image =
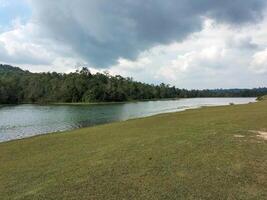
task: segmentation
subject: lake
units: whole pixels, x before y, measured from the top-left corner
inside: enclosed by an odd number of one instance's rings
[[[0,142],[24,138],[47,133],[71,130],[83,127],[87,127],[99,124],[103,124],[117,121],[121,121],[136,118],[150,116],[162,113],[175,112],[205,106],[230,105],[228,103],[241,104],[245,104],[251,102],[255,102],[255,98],[196,98],[192,99],[167,100],[157,101],[133,102],[116,104],[80,105],[47,105],[43,106],[39,105],[28,105],[6,106],[0,106]]]

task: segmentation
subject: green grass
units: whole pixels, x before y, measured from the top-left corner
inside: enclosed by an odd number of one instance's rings
[[[139,119],[82,129],[60,134],[50,134],[17,141],[8,142],[0,144],[0,199],[6,200],[13,199],[19,200],[23,199],[36,200],[34,199],[55,200],[66,199],[70,200],[99,199],[207,199],[263,199],[267,199],[267,141],[259,137],[253,131],[267,131],[267,100],[251,104],[205,108],[170,114],[164,114],[152,117]]]

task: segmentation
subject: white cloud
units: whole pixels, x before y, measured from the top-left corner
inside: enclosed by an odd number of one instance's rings
[[[48,71],[57,71],[61,72],[72,71],[82,62],[84,66],[88,64],[85,62],[72,52],[70,48],[51,40],[42,34],[42,28],[38,26],[39,25],[31,21],[25,24],[21,24],[20,20],[16,19],[13,23],[12,22],[13,26],[12,30],[5,32],[0,34],[0,63],[7,63],[17,65],[21,67],[35,72]]]
[[[266,49],[262,51],[260,51],[258,52],[253,55],[253,58],[250,66],[252,71],[256,72],[257,73],[266,73],[267,71],[267,49]]]
[[[192,35],[182,42],[169,45],[155,47],[139,55],[139,57],[135,62],[131,62],[131,66],[140,66],[142,70],[133,72],[123,67],[123,63],[113,66],[111,70],[122,73],[127,76],[134,76],[137,80],[146,81],[150,81],[154,83],[166,82],[179,87],[192,88],[207,88],[255,87],[267,85],[267,81],[263,74],[258,74],[258,72],[264,73],[267,66],[263,64],[266,58],[266,52],[256,53],[262,48],[266,47],[267,43],[262,42],[264,36],[259,43],[257,36],[263,33],[267,24],[265,20],[259,24],[236,29],[224,24],[219,24],[212,20],[206,19],[205,24],[205,28],[201,31]],[[259,71],[251,70],[251,65],[255,65]],[[141,62],[145,59],[151,60],[146,65]],[[250,61],[257,59],[257,63]]]
[[[3,53],[0,56],[0,60],[3,61],[7,60],[10,61],[16,62],[20,62],[23,64],[40,64],[38,63],[44,64],[48,64],[51,60],[49,51],[46,50],[42,44],[37,41],[33,40],[36,39],[35,34],[35,30],[34,24],[29,23],[26,25],[20,25],[16,23],[13,30],[3,33],[0,36],[0,42]]]

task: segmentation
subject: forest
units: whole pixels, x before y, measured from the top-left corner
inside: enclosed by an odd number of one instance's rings
[[[113,76],[108,73],[100,73],[92,74],[87,68],[83,68],[80,70],[70,74],[53,72],[41,73],[34,73],[20,69],[20,68],[7,65],[0,65],[0,104],[38,103],[74,103],[107,102],[117,102],[141,100],[148,100],[170,98],[185,98],[208,97],[255,97],[267,94],[267,88],[241,89],[225,89],[203,90],[191,90],[181,89],[162,83],[159,85],[147,84],[135,81],[131,78],[125,78],[119,75]]]

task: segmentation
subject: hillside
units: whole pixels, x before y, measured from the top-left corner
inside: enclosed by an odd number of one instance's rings
[[[163,83],[159,85],[148,84],[135,81],[131,78],[125,78],[121,76],[112,76],[107,73],[100,73],[92,74],[86,67],[73,73],[65,74],[53,72],[45,73],[32,73],[21,69],[17,67],[13,67],[8,65],[0,65],[0,104],[35,103],[55,103],[59,102],[64,103],[79,103],[102,102],[117,102],[139,100],[146,100],[170,98],[184,98],[207,97],[255,97],[267,94],[267,88],[241,89],[225,89],[203,90],[190,90],[175,88]]]
[[[27,72],[23,70],[18,67],[14,67],[10,65],[0,64],[0,72],[1,74],[6,73],[24,73]]]

